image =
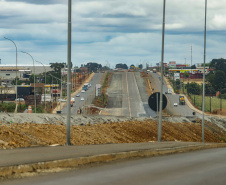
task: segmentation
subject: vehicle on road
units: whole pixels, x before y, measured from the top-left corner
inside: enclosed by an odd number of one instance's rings
[[[70,102],[71,107],[73,107],[73,100],[71,100],[71,104]]]
[[[58,99],[59,102],[66,102],[66,99]]]
[[[185,105],[185,100],[184,96],[179,96],[179,105]]]
[[[81,101],[84,101],[84,97],[81,97]]]
[[[83,90],[87,91],[89,87],[89,84],[88,83],[84,84],[83,89]]]
[[[21,102],[25,100],[22,98],[18,98],[16,99],[15,98],[15,102],[17,99],[17,101]]]
[[[80,91],[83,93],[85,93],[85,90]]]
[[[75,98],[71,98],[71,99],[73,102],[74,104],[75,102]]]
[[[172,94],[172,88],[168,88],[168,94]]]
[[[77,92],[76,97],[80,97],[80,93],[78,93]]]
[[[174,103],[174,107],[177,107],[179,105],[176,103]]]
[[[153,69],[153,73],[156,73],[156,69]]]

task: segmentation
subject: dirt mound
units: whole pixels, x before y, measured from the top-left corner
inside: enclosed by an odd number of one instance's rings
[[[91,124],[72,126],[71,129],[71,143],[74,145],[105,144],[110,143],[128,143],[151,142],[157,141],[157,122],[153,120],[140,121],[134,120],[135,121],[116,122],[112,122],[100,124]],[[8,124],[0,126],[0,148],[2,149],[24,147],[55,145],[53,144],[64,145],[66,141],[66,125],[45,124],[25,123],[23,124]],[[201,136],[202,132],[200,123],[178,123],[164,122],[162,128],[162,141],[178,141],[201,142]],[[214,124],[206,123],[205,134],[205,142],[226,142],[226,133],[220,129]]]
[[[213,114],[222,115],[226,116],[226,109],[215,109],[214,111],[213,109]]]

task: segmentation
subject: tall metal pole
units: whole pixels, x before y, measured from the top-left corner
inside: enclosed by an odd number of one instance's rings
[[[204,33],[204,60],[203,75],[203,89],[202,104],[202,142],[206,141],[205,140],[204,137],[204,130],[205,122],[204,118],[205,104],[205,70],[206,54],[206,30],[207,14],[207,0],[205,0],[205,18]]]
[[[33,61],[33,66],[34,76],[34,96],[35,110],[35,114],[36,112],[36,94],[35,91],[36,93],[35,84],[36,80],[35,79],[36,78],[35,73],[35,69],[34,60],[32,56],[32,55],[29,54],[29,53],[22,51],[21,52],[26,54],[30,56],[31,57]]]
[[[70,138],[70,134],[71,116],[71,109],[70,105],[71,97],[71,0],[68,0],[68,41],[67,58],[67,69],[68,67],[67,74],[68,72],[67,77],[67,132],[66,145],[71,145]]]
[[[52,114],[53,112],[53,76],[52,78]]]
[[[43,65],[44,68],[45,72],[45,80],[44,93],[44,99],[45,109],[45,113],[46,111],[46,69],[44,65],[42,64],[44,63],[42,63],[38,61],[35,62],[37,62]]]
[[[164,44],[165,28],[165,8],[166,0],[163,0],[163,15],[162,32],[162,44],[161,61],[161,84],[160,88],[161,86],[160,93],[160,109],[159,116],[158,133],[158,142],[161,142],[162,126],[162,110],[163,104],[162,106],[163,102],[163,71],[164,63],[163,65],[164,57]]]
[[[191,46],[191,78],[192,76],[192,44]]]
[[[60,101],[61,99],[60,104],[60,110],[61,112],[61,108],[62,96],[62,72],[61,74],[61,88]]]
[[[14,41],[6,37],[3,37],[6,39],[12,42],[14,45],[16,49],[16,108],[15,112],[17,113],[17,101],[18,97],[17,88],[17,47]]]

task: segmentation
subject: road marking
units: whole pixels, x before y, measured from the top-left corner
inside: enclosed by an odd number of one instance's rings
[[[131,116],[131,111],[130,102],[129,95],[128,82],[127,73],[126,71],[126,76],[127,90],[128,98],[129,108],[130,118]]]

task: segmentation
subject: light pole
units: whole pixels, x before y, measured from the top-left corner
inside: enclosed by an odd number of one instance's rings
[[[21,51],[21,52],[26,54],[30,56],[32,58],[33,64],[34,78],[34,96],[35,110],[35,114],[36,112],[36,99],[35,86],[35,71],[34,60],[32,56],[28,53],[23,51]]]
[[[61,79],[60,79],[56,77],[50,73],[50,77],[51,76],[56,79],[60,81],[61,81],[61,91],[60,98],[62,101],[62,83],[66,81],[63,81],[62,78],[62,73],[61,75]],[[61,100],[60,102],[60,112],[61,110]]]
[[[44,68],[45,72],[45,80],[44,93],[44,99],[45,109],[45,113],[46,111],[46,69],[44,65],[43,64],[44,63],[42,63],[38,61],[35,62],[42,64],[41,65],[43,65]]]
[[[204,60],[203,75],[203,89],[202,104],[202,142],[206,141],[204,139],[204,126],[205,122],[204,118],[205,104],[205,70],[206,54],[206,30],[207,14],[207,0],[205,0],[205,18],[204,33]]]
[[[52,114],[53,112],[53,75],[52,77]]]
[[[66,132],[67,134],[66,141],[66,145],[71,145],[70,139],[70,135],[71,117],[71,109],[70,105],[71,95],[71,0],[68,0],[68,40],[67,57],[67,65],[68,67],[67,74],[68,72],[67,77],[67,128]]]
[[[17,101],[18,97],[17,90],[17,47],[14,41],[8,38],[4,37],[6,39],[12,42],[14,45],[16,49],[16,108],[15,112],[17,113]]]
[[[161,140],[162,130],[162,115],[163,93],[163,69],[164,53],[164,45],[165,29],[165,8],[166,0],[163,0],[163,15],[162,32],[162,43],[161,60],[161,81],[160,98],[160,109],[159,116],[158,133],[158,142],[162,141]]]

